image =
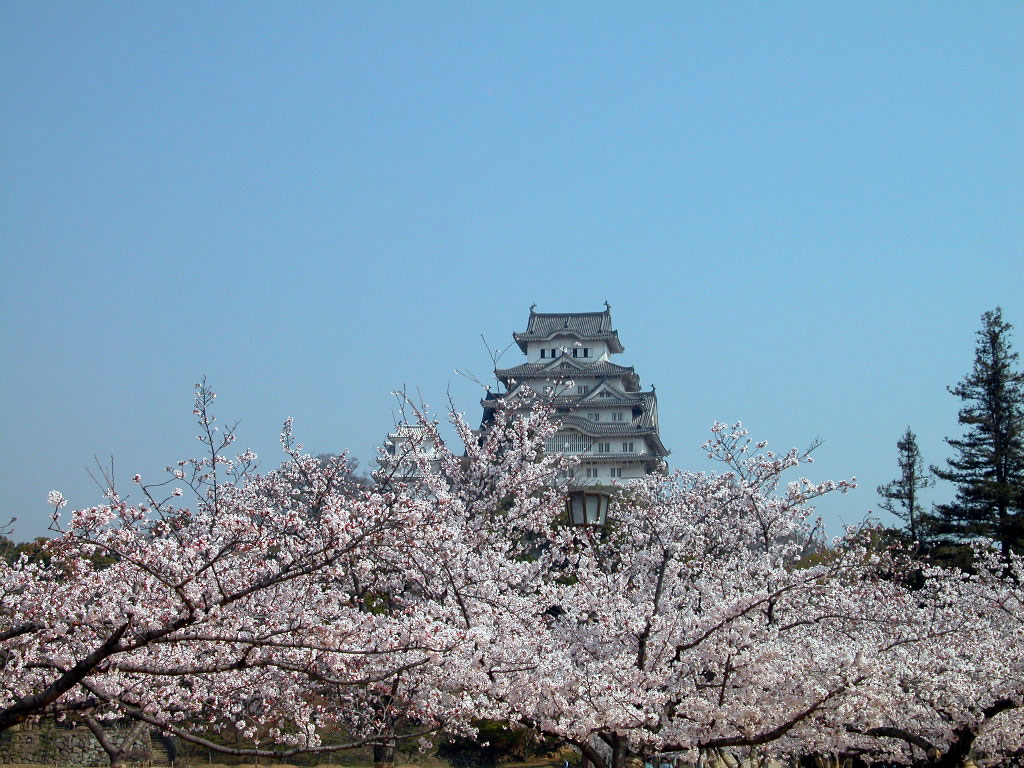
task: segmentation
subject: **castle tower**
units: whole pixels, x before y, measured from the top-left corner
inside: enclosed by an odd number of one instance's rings
[[[440,460],[437,456],[437,450],[433,440],[420,424],[404,422],[397,425],[393,433],[388,434],[387,440],[379,450],[377,459],[380,475],[396,482],[414,482],[424,479],[424,468],[415,458],[418,453],[427,459],[426,470],[435,474],[440,466]]]
[[[577,483],[588,485],[604,485],[660,471],[668,453],[659,436],[657,401],[654,390],[641,392],[639,378],[633,368],[613,363],[610,358],[625,351],[611,322],[610,304],[601,312],[573,313],[537,313],[532,306],[526,330],[512,335],[526,358],[526,362],[511,368],[495,369],[495,377],[506,387],[504,393],[490,393],[482,402],[484,410],[482,428],[486,428],[501,400],[515,396],[524,386],[543,396],[547,393],[563,427],[545,445],[547,451],[581,456],[581,463],[575,470]]]

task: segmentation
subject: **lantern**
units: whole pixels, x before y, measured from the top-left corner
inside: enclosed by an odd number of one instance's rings
[[[566,504],[569,521],[576,526],[605,526],[610,495],[590,490],[575,490],[570,492]]]

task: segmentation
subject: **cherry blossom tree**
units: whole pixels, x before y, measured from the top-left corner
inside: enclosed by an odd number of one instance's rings
[[[965,574],[953,569],[924,568],[922,588],[906,594],[904,600],[877,607],[885,631],[884,662],[879,673],[863,689],[861,698],[843,727],[856,737],[850,740],[869,754],[887,754],[907,762],[954,767],[970,758],[985,765],[1008,765],[1024,756],[1024,593],[1021,589],[1022,566],[1020,558],[1012,555],[1009,561],[979,545],[975,550],[976,574]]]
[[[542,445],[558,428],[543,401],[509,403],[480,434],[456,414],[451,417],[461,446],[451,450],[429,416],[416,414],[428,453],[411,444],[404,458],[423,469],[411,483],[392,475],[370,488],[351,482],[344,457],[323,461],[303,454],[287,423],[281,438],[288,457],[280,469],[257,475],[251,453],[228,459],[234,430],[220,431],[210,412],[213,393],[200,386],[195,407],[206,455],[172,465],[167,482],[139,485],[143,500],[133,504],[111,489],[106,504],[60,516],[65,500],[54,492],[56,536],[43,557],[0,565],[0,658],[6,683],[0,695],[0,729],[43,714],[64,714],[101,727],[104,718],[129,717],[218,750],[208,732],[229,727],[251,741],[234,753],[270,756],[374,744],[383,762],[398,736],[426,736],[440,728],[470,735],[474,717],[527,726],[572,742],[599,768],[621,768],[630,754],[672,751],[704,756],[755,751],[762,756],[841,754],[950,766],[970,755],[990,764],[1021,752],[1022,576],[1020,560],[990,559],[975,576],[928,568],[920,579],[903,578],[899,556],[873,550],[863,533],[827,545],[812,518],[814,499],[852,484],[782,479],[810,459],[797,451],[774,455],[736,426],[715,425],[707,450],[725,471],[654,476],[619,488],[605,528],[572,527],[563,509],[572,457],[545,455]],[[347,735],[343,743],[324,744],[320,736],[335,728]]]
[[[133,505],[110,489],[106,504],[59,516],[65,499],[53,492],[55,537],[46,548],[46,557],[4,565],[0,603],[0,656],[6,681],[0,697],[0,730],[49,712],[134,718],[204,744],[184,724],[229,722],[251,738],[262,728],[291,752],[320,748],[318,728],[341,725],[354,737],[348,746],[377,739],[381,725],[365,702],[386,694],[388,703],[429,732],[460,708],[442,685],[423,683],[465,639],[465,632],[452,631],[447,607],[407,598],[411,568],[425,566],[406,555],[440,537],[439,513],[423,502],[373,493],[350,484],[344,457],[327,462],[302,455],[287,426],[282,438],[290,458],[281,468],[263,475],[252,474],[253,454],[226,458],[234,430],[221,431],[210,412],[214,393],[200,385],[195,408],[207,454],[172,466],[169,481],[149,486],[136,476],[145,500]],[[171,503],[188,493],[195,505],[181,508]],[[385,598],[398,603],[392,611],[376,609]]]
[[[544,438],[554,429],[543,409],[525,420],[509,416],[504,428],[479,441],[458,417],[455,426],[468,445],[468,459],[445,450],[443,471],[427,489],[388,483],[369,488],[353,482],[345,459],[309,458],[293,440],[289,422],[281,435],[288,459],[278,470],[256,475],[251,452],[228,459],[234,429],[221,430],[210,410],[215,395],[204,385],[197,388],[195,410],[206,455],[173,464],[165,481],[148,485],[136,476],[143,500],[134,504],[111,489],[104,504],[62,516],[63,496],[52,492],[55,537],[46,547],[45,557],[5,564],[0,602],[0,654],[6,682],[0,698],[0,730],[43,714],[68,715],[98,726],[104,719],[130,717],[204,746],[238,754],[285,756],[304,751],[392,745],[400,723],[403,735],[466,731],[472,717],[503,714],[484,689],[497,667],[527,654],[511,638],[523,635],[523,617],[533,617],[530,585],[545,581],[525,542],[542,537],[560,493],[555,479],[565,462],[540,455]],[[221,728],[232,728],[256,746],[226,748],[203,735]],[[323,745],[319,734],[339,727],[352,738],[341,744]]]
[[[531,562],[540,566],[540,581],[524,581],[529,597],[518,620],[526,634],[487,688],[508,707],[507,716],[575,743],[592,764],[620,768],[630,754],[666,751],[705,755],[731,750],[770,756],[827,754],[953,766],[971,754],[995,763],[1022,747],[1018,714],[1024,667],[1016,648],[1021,647],[1020,595],[996,562],[978,578],[931,568],[922,591],[900,569],[916,566],[892,553],[872,551],[870,531],[855,531],[826,549],[811,518],[813,499],[850,488],[853,482],[783,482],[784,474],[810,459],[794,451],[778,456],[751,442],[742,428],[716,425],[707,452],[727,465],[721,474],[678,473],[621,488],[605,529],[569,528],[553,503],[534,521]]]
[[[810,499],[849,487],[848,483],[813,484],[802,479],[774,496],[781,473],[802,461],[796,451],[781,457],[762,452],[739,430],[717,425],[708,451],[731,464],[732,470],[719,475],[678,473],[667,479],[655,476],[622,489],[606,530],[562,528],[549,553],[555,584],[551,586],[547,641],[556,649],[537,692],[518,682],[509,692],[528,721],[573,741],[597,765],[606,762],[593,737],[608,744],[612,764],[620,767],[629,752],[709,748],[776,743],[858,682],[862,674],[855,647],[833,645],[829,660],[806,646],[810,637],[821,630],[814,619],[837,608],[828,588],[864,568],[862,553],[848,550],[818,565],[796,567],[818,538],[808,520]]]

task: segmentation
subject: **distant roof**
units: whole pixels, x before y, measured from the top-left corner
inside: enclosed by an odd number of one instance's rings
[[[513,337],[523,352],[527,352],[527,344],[531,341],[541,341],[559,336],[573,336],[582,341],[605,341],[608,345],[609,351],[613,353],[622,353],[624,349],[619,340],[617,331],[612,328],[610,305],[606,304],[606,310],[598,312],[570,313],[538,313],[531,308],[526,332],[514,333]]]

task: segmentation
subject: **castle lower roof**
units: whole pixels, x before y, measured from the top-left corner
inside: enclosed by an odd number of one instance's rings
[[[586,393],[539,394],[543,402],[557,410],[592,409],[650,408],[651,403],[646,397],[654,393],[632,392],[624,392],[610,386],[602,386],[603,382]],[[495,393],[488,390],[484,399],[480,401],[484,408],[497,408],[503,399],[519,397],[523,394],[520,390],[525,386],[532,390],[530,397],[538,396],[535,388],[527,381],[514,381],[505,393]],[[597,397],[603,390],[614,393],[612,397]]]
[[[604,406],[625,405],[621,401],[605,403],[595,400],[587,400],[587,395],[558,396],[541,399],[558,410],[556,418],[560,420],[564,428],[574,430],[598,439],[605,437],[613,438],[640,437],[646,438],[654,456],[664,456],[670,454],[661,441],[657,421],[657,398],[654,392],[637,393],[636,399],[628,404],[635,409],[636,416],[627,422],[595,421],[586,416],[580,415],[577,409],[598,409]],[[484,422],[488,424],[506,397],[516,398],[516,390],[505,393],[493,393],[489,391],[481,403],[484,409]]]
[[[624,424],[594,422],[576,414],[570,414],[562,417],[561,422],[563,428],[579,432],[599,441],[603,438],[625,439],[632,438],[644,438],[648,445],[653,456],[664,457],[670,454],[661,441],[658,431],[655,427],[650,425]]]
[[[539,378],[559,378],[564,379],[581,376],[608,378],[623,377],[626,391],[637,391],[639,387],[639,378],[632,366],[623,366],[604,360],[589,361],[564,355],[551,361],[524,363],[508,369],[498,369],[494,371],[496,377],[508,386],[511,380],[523,381]]]

